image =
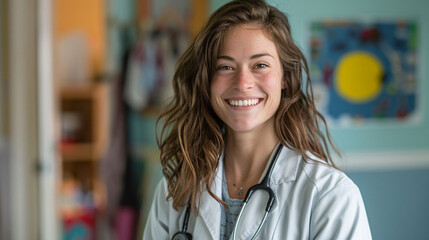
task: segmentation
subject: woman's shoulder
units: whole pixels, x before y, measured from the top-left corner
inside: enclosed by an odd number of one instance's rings
[[[300,173],[298,173],[299,177],[302,180],[308,181],[309,184],[313,185],[319,194],[323,196],[323,195],[332,191],[337,191],[340,189],[346,190],[347,192],[360,195],[360,191],[356,185],[345,173],[338,169],[316,158],[306,159],[305,161],[302,157],[301,162]]]
[[[157,184],[155,190],[155,197],[163,197],[165,199],[168,194],[168,185],[167,181],[165,177],[162,177]]]
[[[300,175],[301,181],[307,182],[313,189],[311,197],[312,204],[311,217],[311,234],[310,238],[312,239],[316,236],[321,239],[371,239],[371,235],[363,200],[360,191],[356,184],[343,172],[329,165],[319,162],[321,161],[302,160]]]

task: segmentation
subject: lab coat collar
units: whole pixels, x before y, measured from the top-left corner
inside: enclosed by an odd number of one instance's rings
[[[274,149],[270,157],[268,162],[265,167],[264,171],[260,178],[258,182],[260,183],[267,173],[269,169],[270,163],[274,160],[276,151],[278,147],[282,147],[281,151],[278,158],[277,162],[274,167],[270,182],[270,186],[272,186],[274,191],[277,185],[283,183],[293,181],[295,180],[297,175],[298,169],[298,165],[301,155],[299,152],[291,150],[285,146],[280,146],[283,145],[279,142]],[[223,161],[223,157],[221,160]]]
[[[300,159],[301,161],[302,156],[300,152],[292,150],[285,146],[283,146],[281,151],[277,162],[273,170],[271,182],[271,185],[275,190],[277,185],[295,180],[297,175]],[[267,171],[271,161],[273,161],[275,152],[273,152],[268,163],[264,172],[263,176],[265,176],[265,172]]]

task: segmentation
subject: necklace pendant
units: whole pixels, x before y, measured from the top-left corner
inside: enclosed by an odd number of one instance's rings
[[[238,196],[242,196],[243,194],[243,189],[241,186],[237,193]]]

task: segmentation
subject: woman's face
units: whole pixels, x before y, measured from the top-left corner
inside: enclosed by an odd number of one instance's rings
[[[229,129],[235,132],[246,132],[258,129],[262,130],[273,127],[274,121],[273,117],[280,104],[282,84],[282,77],[283,73],[276,46],[267,36],[263,29],[257,24],[244,24],[231,27],[227,32],[218,52],[218,57],[216,61],[215,72],[211,85],[211,103],[215,112],[222,121],[227,125]]]

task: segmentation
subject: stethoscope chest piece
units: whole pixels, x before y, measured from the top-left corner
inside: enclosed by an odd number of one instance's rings
[[[173,236],[172,240],[192,240],[192,236],[191,234],[187,232],[184,232],[180,231],[182,232],[178,232]]]

